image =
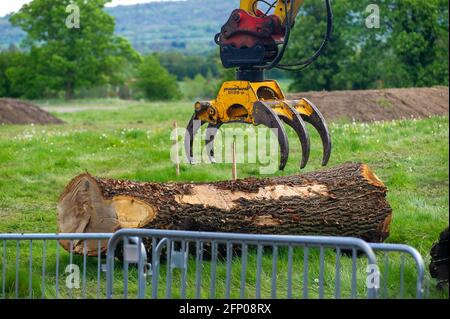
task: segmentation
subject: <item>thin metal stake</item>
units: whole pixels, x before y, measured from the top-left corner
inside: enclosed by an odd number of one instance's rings
[[[175,157],[176,171],[176,175],[177,177],[180,176],[180,165],[179,154],[179,150],[177,128],[177,122],[175,119],[173,122],[173,126],[175,134]]]
[[[236,155],[236,143],[237,142],[233,141],[232,146],[232,177],[233,181],[236,181],[237,179],[237,172]]]

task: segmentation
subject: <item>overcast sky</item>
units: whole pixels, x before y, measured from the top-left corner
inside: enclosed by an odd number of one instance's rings
[[[0,17],[2,17],[9,13],[18,11],[22,6],[22,5],[26,3],[31,2],[31,0],[0,0]],[[173,1],[171,0],[114,0],[107,6],[128,5],[137,4],[141,3],[145,3],[155,1]]]

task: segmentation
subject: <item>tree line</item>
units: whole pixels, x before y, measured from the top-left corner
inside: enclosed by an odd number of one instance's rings
[[[127,87],[134,90],[133,97],[155,100],[177,99],[181,97],[179,83],[190,86],[186,97],[192,99],[201,94],[205,97],[214,97],[223,79],[233,79],[233,70],[224,70],[221,65],[217,50],[203,56],[187,55],[177,52],[159,52],[143,56],[134,49],[127,40],[114,34],[115,20],[102,9],[109,0],[61,0],[56,3],[51,0],[33,0],[10,18],[11,23],[25,31],[27,35],[20,48],[13,46],[0,53],[0,96],[19,97],[31,99],[59,97],[74,98],[80,91],[106,85]],[[376,1],[360,0],[341,0],[333,2],[335,23],[332,37],[322,56],[313,64],[300,72],[270,71],[269,77],[288,77],[292,79],[291,91],[360,89],[448,85],[448,0],[380,0]],[[326,15],[323,0],[307,0],[302,9],[293,32],[284,62],[291,63],[304,59],[313,54],[321,42],[326,29]],[[72,3],[77,5],[82,13],[79,28],[69,28],[62,17],[68,17],[67,6]]]

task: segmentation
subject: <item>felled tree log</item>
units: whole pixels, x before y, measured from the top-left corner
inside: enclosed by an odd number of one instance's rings
[[[85,174],[75,177],[66,187],[59,200],[58,209],[59,232],[67,233],[113,232],[121,228],[148,228],[182,230],[268,234],[353,236],[372,242],[381,242],[388,236],[392,210],[386,199],[387,189],[367,165],[351,163],[320,171],[291,176],[261,179],[252,178],[235,181],[228,181],[209,183],[141,183],[124,180],[104,179]],[[88,247],[89,254],[95,254],[97,250],[97,243],[90,243]],[[63,246],[68,247],[67,241]]]

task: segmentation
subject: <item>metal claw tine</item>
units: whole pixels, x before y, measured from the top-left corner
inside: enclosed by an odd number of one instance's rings
[[[306,125],[298,111],[292,106],[288,104],[286,104],[291,112],[292,116],[292,120],[285,117],[281,117],[284,122],[291,127],[292,127],[298,136],[301,144],[302,150],[302,159],[300,165],[300,169],[302,169],[306,166],[309,159],[310,151],[310,140]]]
[[[194,164],[193,149],[193,142],[196,134],[200,128],[205,122],[198,120],[197,117],[196,113],[194,113],[189,122],[185,133],[184,145],[187,158],[190,164]]]
[[[261,124],[273,129],[277,129],[277,136],[281,154],[280,159],[279,169],[284,170],[288,159],[289,153],[289,147],[287,135],[282,123],[280,119],[276,113],[266,104],[259,101],[255,103],[253,109],[253,115],[254,123],[257,125]]]
[[[311,108],[313,109],[313,113],[310,115],[301,114],[302,118],[307,122],[311,124],[318,132],[322,141],[323,147],[323,153],[322,166],[326,166],[330,158],[332,147],[331,137],[325,120],[323,116],[317,107],[311,102],[307,98],[303,98],[304,101],[308,103]]]
[[[214,142],[216,135],[218,131],[222,125],[222,123],[214,125],[213,124],[209,124],[206,130],[205,142],[206,142],[205,146],[209,159],[211,163],[216,163],[214,150]]]

